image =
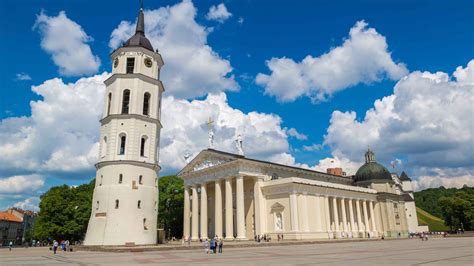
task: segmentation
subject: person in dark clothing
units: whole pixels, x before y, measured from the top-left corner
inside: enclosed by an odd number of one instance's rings
[[[223,240],[221,238],[218,245],[218,252],[221,253],[222,253],[223,244]]]

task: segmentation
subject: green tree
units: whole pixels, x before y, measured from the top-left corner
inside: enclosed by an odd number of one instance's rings
[[[158,218],[159,226],[157,227],[162,227],[167,233],[169,237],[175,237],[179,238],[182,236],[183,224],[183,213],[184,191],[184,183],[182,179],[172,175],[170,176],[166,176],[160,177],[158,182],[159,192],[159,205]]]
[[[465,230],[469,230],[473,229],[474,225],[474,194],[471,194],[464,191],[460,191],[449,197],[441,197],[438,202],[438,204],[441,209],[442,215],[445,221],[446,225],[450,227],[452,231],[459,228],[463,228]]]
[[[39,205],[40,209],[34,228],[34,237],[37,239],[46,239],[50,238],[58,240],[63,239],[67,239],[71,241],[82,240],[87,229],[87,226],[91,211],[91,203],[95,180],[93,180],[88,184],[81,185],[77,187],[70,187],[65,185],[53,187],[41,196],[41,200]]]

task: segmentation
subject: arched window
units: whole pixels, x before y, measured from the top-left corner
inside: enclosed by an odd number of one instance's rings
[[[119,201],[117,198],[115,201],[115,209],[118,209],[119,207]]]
[[[151,96],[150,93],[146,92],[144,95],[143,106],[143,115],[149,115],[149,111],[150,99]]]
[[[120,136],[120,140],[119,155],[123,155],[125,154],[126,142],[126,136],[127,135],[123,134],[121,135]]]
[[[96,204],[96,210],[100,209],[99,208],[99,201],[97,201]]]
[[[141,174],[139,177],[139,184],[143,184],[143,177]]]
[[[144,135],[141,139],[140,154],[141,157],[145,157],[145,148],[147,137],[145,136]]]
[[[102,186],[103,180],[103,175],[101,175],[100,180],[99,186]]]
[[[122,114],[128,114],[129,112],[130,93],[130,91],[128,89],[123,91],[122,109]]]
[[[139,209],[141,209],[141,200],[138,200],[137,207]]]
[[[121,173],[119,176],[119,182],[117,183],[121,184],[123,180],[123,176]]]
[[[105,157],[107,152],[107,136],[104,136],[102,144],[101,157]]]
[[[112,96],[112,93],[111,92],[108,94],[108,98],[107,111],[107,117],[110,113],[111,105]]]
[[[147,222],[146,218],[143,218],[143,224],[144,230],[148,230],[147,227]]]

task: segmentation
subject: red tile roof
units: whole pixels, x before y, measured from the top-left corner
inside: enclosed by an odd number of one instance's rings
[[[22,222],[22,220],[14,215],[7,212],[0,212],[0,220],[5,220],[15,222]]]

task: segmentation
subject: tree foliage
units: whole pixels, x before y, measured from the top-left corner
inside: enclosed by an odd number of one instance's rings
[[[164,176],[159,178],[159,208],[158,215],[159,227],[162,227],[167,233],[171,237],[175,237],[179,238],[182,236],[183,228],[183,213],[184,191],[184,183],[182,179],[172,175],[170,176]]]
[[[65,185],[53,187],[41,196],[41,200],[39,205],[40,209],[34,228],[34,238],[42,240],[50,238],[58,240],[63,239],[74,241],[83,239],[86,231],[91,211],[91,203],[95,180],[93,180],[88,184],[84,184],[77,187],[72,187]]]
[[[426,211],[435,216],[439,217],[443,216],[441,208],[438,203],[438,200],[442,197],[452,197],[455,193],[460,192],[465,192],[469,194],[474,194],[474,188],[466,186],[460,189],[452,188],[447,189],[442,186],[438,188],[431,188],[421,191],[414,193],[416,206]]]

